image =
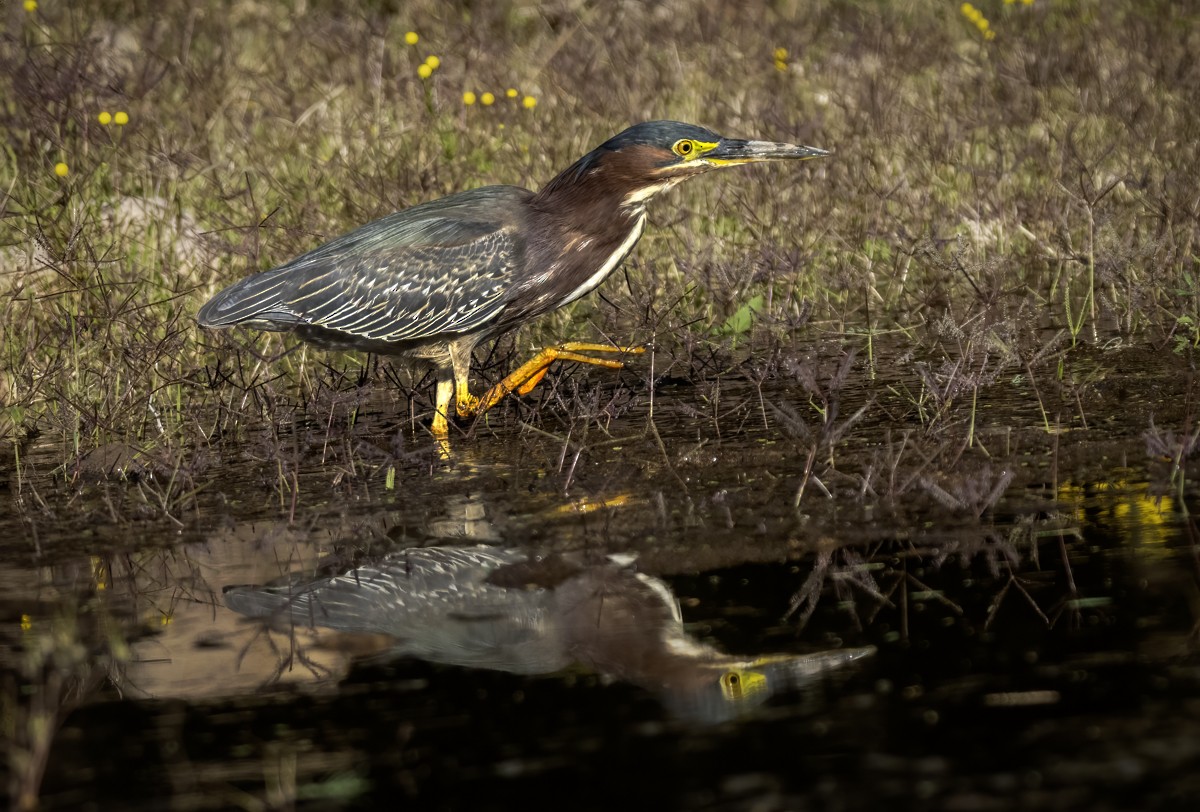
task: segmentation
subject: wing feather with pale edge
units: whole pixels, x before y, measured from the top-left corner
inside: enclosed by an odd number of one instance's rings
[[[404,342],[440,335],[468,333],[485,325],[500,313],[516,273],[523,267],[525,246],[518,233],[515,209],[530,193],[516,187],[485,187],[416,206],[370,223],[277,268],[249,277],[222,291],[201,309],[197,319],[203,326],[216,327],[240,324],[276,330],[310,324],[373,342]]]

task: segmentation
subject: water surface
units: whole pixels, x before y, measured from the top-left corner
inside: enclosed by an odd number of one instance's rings
[[[9,469],[3,532],[3,648],[11,794],[42,767],[45,808],[331,808],[405,802],[453,809],[561,803],[589,809],[625,804],[718,808],[1118,809],[1189,808],[1200,795],[1200,555],[1195,524],[1190,371],[1169,354],[1079,352],[1065,375],[1011,376],[939,401],[902,388],[905,377],[856,357],[854,384],[833,381],[837,357],[807,373],[706,383],[660,381],[651,400],[635,378],[571,386],[566,375],[543,401],[508,408],[443,450],[398,410],[393,394],[369,386],[320,418],[310,409],[267,429],[216,415],[225,432],[205,448],[112,450],[90,462],[49,441],[25,447],[20,475]],[[469,667],[408,649],[380,629],[333,631],[318,624],[252,622],[227,606],[226,588],[330,576],[423,548],[459,550],[482,546],[569,564],[508,579],[525,596],[584,576],[604,585],[613,612],[625,583],[657,592],[663,602],[620,627],[631,650],[660,631],[675,600],[682,620],[671,643],[753,674],[768,655],[796,663],[861,649],[875,652],[800,679],[776,680],[752,702],[731,700],[728,687],[707,705],[674,701],[645,674],[579,643],[550,668]],[[499,627],[497,608],[469,615]]]

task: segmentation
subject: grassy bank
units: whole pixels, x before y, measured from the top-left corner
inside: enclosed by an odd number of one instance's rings
[[[498,376],[510,353],[572,337],[656,342],[660,373],[696,377],[736,373],[745,357],[784,361],[812,337],[845,337],[867,348],[882,334],[917,356],[966,356],[980,386],[1080,343],[1124,339],[1188,353],[1200,340],[1200,286],[1197,281],[1200,152],[1200,14],[1172,2],[988,2],[966,11],[956,3],[780,2],[741,8],[728,4],[486,4],[454,10],[435,2],[346,4],[229,2],[202,7],[172,0],[161,3],[10,3],[0,10],[0,127],[5,133],[0,233],[0,430],[12,438],[49,433],[77,452],[108,441],[196,446],[220,429],[272,420],[281,402],[296,405],[359,385],[365,359],[304,350],[271,361],[290,341],[242,334],[238,344],[196,329],[193,313],[221,285],[274,265],[370,219],[449,192],[492,182],[538,187],[582,153],[635,120],[678,117],[733,135],[801,142],[834,150],[833,158],[799,167],[753,167],[690,184],[652,205],[650,228],[631,261],[596,295],[529,327],[503,345],[485,374]],[[427,414],[430,392],[415,377],[370,365],[372,385],[412,384],[412,408]],[[913,372],[912,392],[930,384]]]

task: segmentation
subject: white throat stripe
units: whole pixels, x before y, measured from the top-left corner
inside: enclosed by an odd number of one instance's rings
[[[600,268],[579,287],[570,294],[560,303],[560,307],[574,301],[597,287],[621,262],[628,254],[641,236],[645,223],[646,216],[643,210],[624,242],[607,258]]]

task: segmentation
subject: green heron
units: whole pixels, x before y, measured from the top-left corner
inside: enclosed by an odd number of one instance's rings
[[[620,369],[621,362],[585,354],[638,352],[642,349],[574,342],[546,349],[477,398],[469,392],[468,377],[473,350],[479,343],[580,298],[598,286],[631,251],[644,230],[646,202],[687,178],[715,169],[755,162],[821,157],[829,153],[807,146],[725,138],[698,126],[668,120],[636,124],[585,155],[535,193],[515,186],[487,186],[421,204],[365,225],[279,267],[246,278],[220,291],[198,312],[198,324],[209,329],[241,325],[272,331],[288,331],[318,346],[402,356],[432,364],[438,376],[433,434],[446,437],[452,397],[459,417],[481,414],[513,391],[526,395],[542,378],[553,360],[563,359]]]
[[[340,574],[308,580],[285,580],[278,585],[229,587],[223,595],[227,608],[283,628],[318,627],[360,635],[382,635],[394,641],[389,653],[444,664],[526,674],[549,674],[576,664],[653,691],[675,714],[698,721],[715,722],[743,713],[782,691],[798,689],[822,674],[874,653],[874,648],[839,649],[808,654],[741,657],[728,655],[689,636],[684,628],[678,602],[664,581],[634,570],[628,557],[613,556],[590,561],[564,554],[537,555],[526,551],[482,546],[414,548],[398,551]]]

